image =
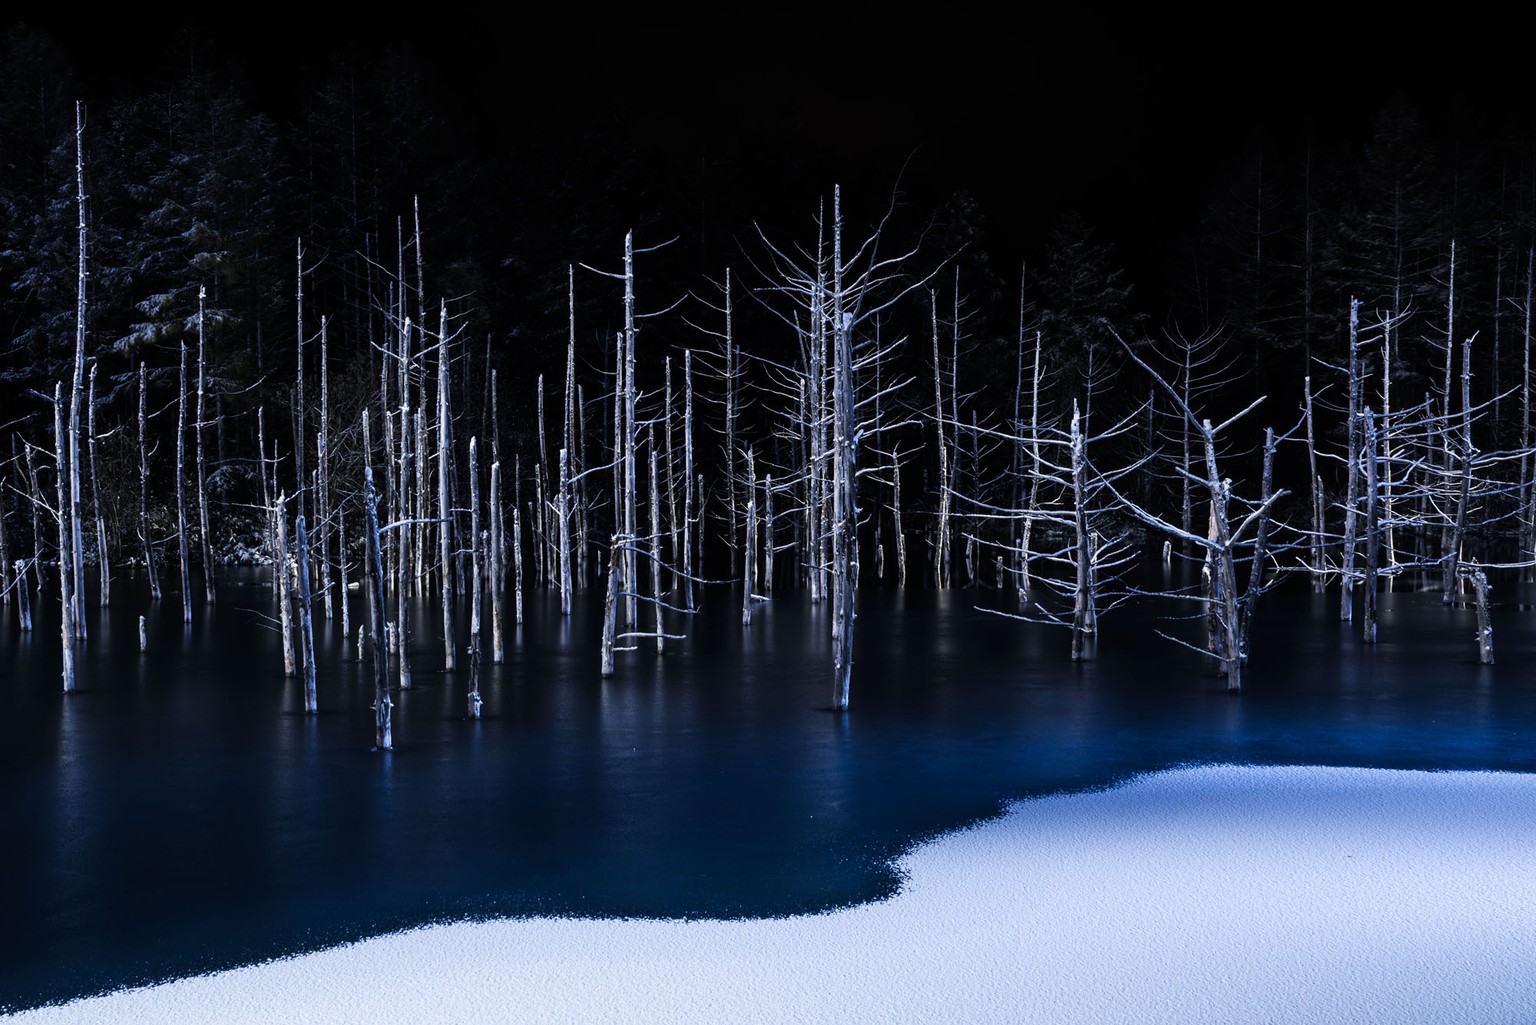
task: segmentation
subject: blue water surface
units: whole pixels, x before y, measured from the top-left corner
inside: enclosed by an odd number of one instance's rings
[[[280,956],[431,921],[500,915],[771,916],[817,911],[882,897],[899,885],[890,861],[918,840],[996,813],[1010,798],[1106,785],[1133,774],[1189,762],[1299,763],[1413,768],[1536,771],[1536,612],[1523,585],[1499,584],[1494,619],[1497,666],[1477,665],[1473,613],[1426,591],[1384,594],[1380,642],[1368,647],[1338,614],[1338,597],[1294,586],[1264,597],[1242,694],[1234,697],[1202,656],[1155,637],[1155,629],[1194,635],[1150,601],[1104,617],[1092,660],[1071,662],[1066,632],[988,613],[1018,609],[1012,595],[982,590],[861,591],[851,711],[832,713],[828,609],[791,590],[757,607],[751,628],[742,628],[739,591],[708,590],[700,612],[668,623],[688,639],[620,654],[613,678],[598,674],[600,593],[583,592],[566,620],[553,593],[530,591],[523,625],[508,629],[505,664],[483,666],[484,717],[466,717],[467,664],[444,674],[437,609],[417,606],[413,690],[394,693],[394,752],[372,751],[372,675],[336,622],[317,622],[320,714],[304,715],[301,683],[284,677],[270,589],[255,573],[222,582],[217,605],[197,605],[188,626],[174,597],[156,605],[124,582],[109,609],[93,608],[75,695],[60,694],[58,623],[44,595],[34,632],[22,634],[10,608],[0,638],[0,917],[0,1007],[12,1009]],[[150,650],[138,652],[138,614],[149,616]]]

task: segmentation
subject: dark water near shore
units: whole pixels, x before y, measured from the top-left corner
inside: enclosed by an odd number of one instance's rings
[[[1157,608],[1125,608],[1105,617],[1095,660],[1071,664],[1065,632],[977,612],[1001,597],[974,591],[863,592],[851,713],[831,714],[826,610],[785,592],[741,629],[738,596],[716,590],[661,660],[650,651],[624,654],[612,680],[597,674],[598,593],[587,594],[565,621],[552,594],[530,592],[525,623],[507,638],[507,664],[483,672],[484,719],[464,717],[467,671],[443,674],[433,609],[418,609],[414,690],[395,694],[395,752],[372,752],[371,677],[333,625],[318,624],[321,715],[303,715],[301,684],[284,678],[269,592],[256,575],[231,578],[186,628],[176,599],[152,607],[120,584],[110,610],[94,609],[75,696],[60,695],[57,620],[49,606],[30,636],[18,632],[12,607],[0,637],[0,1007],[14,1008],[297,952],[433,920],[494,915],[762,916],[814,911],[880,897],[898,885],[888,861],[920,838],[996,813],[1009,798],[1107,784],[1138,772],[1201,761],[1536,771],[1536,594],[1510,583],[1497,588],[1496,667],[1477,666],[1471,610],[1441,607],[1437,593],[1386,594],[1379,644],[1369,648],[1337,616],[1337,595],[1287,589],[1264,599],[1243,694],[1233,698],[1200,656],[1156,638]],[[137,615],[151,617],[150,651],[138,653]]]

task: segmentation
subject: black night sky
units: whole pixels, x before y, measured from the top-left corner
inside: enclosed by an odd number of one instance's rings
[[[233,70],[257,109],[291,120],[342,63],[364,70],[392,51],[422,72],[433,107],[484,155],[515,161],[533,146],[572,147],[594,136],[698,187],[697,205],[719,190],[754,197],[759,221],[808,207],[837,180],[848,190],[905,191],[927,206],[962,188],[976,197],[1000,265],[1033,255],[1037,240],[1062,209],[1078,210],[1150,279],[1237,163],[1258,151],[1287,162],[1308,151],[1362,145],[1379,111],[1397,101],[1415,111],[1427,133],[1464,150],[1529,124],[1531,105],[1524,57],[1510,32],[1389,25],[1347,16],[1254,11],[1257,21],[1173,19],[1161,12],[997,15],[952,10],[898,11],[873,4],[834,11],[763,6],[697,22],[663,17],[617,26],[545,11],[453,16],[408,28],[343,29],[273,17],[192,28],[112,13],[83,31],[75,20],[38,18],[72,58],[88,98],[100,101],[174,79],[195,64]]]

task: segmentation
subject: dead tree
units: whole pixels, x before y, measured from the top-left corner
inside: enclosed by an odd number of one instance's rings
[[[861,446],[872,444],[885,426],[871,416],[869,405],[861,406],[857,381],[879,361],[890,357],[894,345],[862,334],[882,313],[927,283],[927,277],[913,282],[901,272],[916,251],[887,257],[881,253],[882,236],[890,210],[856,248],[846,252],[840,189],[834,188],[830,222],[818,218],[818,239],[814,254],[778,247],[759,232],[768,256],[766,300],[774,296],[789,302],[790,311],[773,311],[798,334],[810,329],[806,349],[819,354],[824,344],[828,355],[825,363],[813,359],[805,378],[816,398],[804,414],[808,426],[826,430],[828,516],[818,526],[822,537],[807,536],[808,544],[827,543],[831,586],[833,655],[832,708],[839,711],[849,708],[858,573],[857,498]],[[820,461],[817,450],[806,470],[811,477]]]
[[[364,501],[366,518],[367,570],[370,616],[370,629],[375,689],[375,748],[385,752],[392,749],[391,700],[388,688],[388,649],[386,638],[385,587],[380,532],[377,514],[378,497],[375,490],[371,465],[364,465]]]
[[[74,621],[78,613],[75,597],[75,588],[78,577],[70,555],[70,546],[72,542],[68,500],[68,452],[66,446],[66,435],[62,421],[63,400],[61,384],[56,384],[54,398],[54,413],[58,539],[61,621],[61,672],[63,693],[71,693],[76,689],[75,650],[79,637]]]
[[[295,534],[296,556],[296,571],[294,575],[297,591],[302,656],[304,667],[305,710],[307,714],[317,714],[315,649],[308,555],[309,541],[304,514],[300,513],[297,518]]]

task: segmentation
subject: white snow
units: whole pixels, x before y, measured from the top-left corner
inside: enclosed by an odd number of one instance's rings
[[[452,1022],[623,1023],[1133,1023],[1511,1023],[1536,1021],[1536,774],[1207,766],[1153,773],[1107,791],[1020,801],[998,819],[926,843],[902,860],[909,879],[894,899],[822,915],[777,920],[700,922],[542,919],[434,926],[266,964],[20,1013],[17,1022],[298,1023]]]

